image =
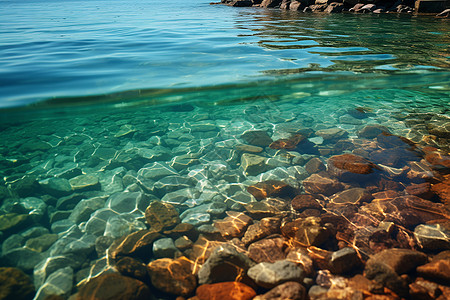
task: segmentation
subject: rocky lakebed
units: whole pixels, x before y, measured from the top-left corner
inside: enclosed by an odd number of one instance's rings
[[[290,101],[254,100],[222,105],[203,103],[185,103],[135,109],[116,109],[76,114],[61,114],[29,120],[16,118],[1,125],[0,179],[0,299],[77,299],[196,299],[200,300],[223,299],[441,299],[450,299],[450,109],[437,98],[435,104],[407,91],[385,90],[391,99],[384,101],[372,91],[352,96],[313,95],[307,100]]]

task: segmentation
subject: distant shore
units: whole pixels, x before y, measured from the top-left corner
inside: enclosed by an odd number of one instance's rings
[[[276,8],[286,10],[306,12],[339,13],[343,12],[364,13],[376,13],[374,14],[389,13],[423,14],[432,15],[441,18],[450,18],[450,0],[400,0],[396,1],[388,0],[314,0],[222,0],[219,2],[210,4],[222,4],[235,7],[249,7]]]

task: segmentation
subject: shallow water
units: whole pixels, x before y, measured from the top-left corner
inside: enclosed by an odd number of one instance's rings
[[[306,217],[301,210],[292,214],[291,200],[297,194],[315,194],[324,211],[351,219],[352,225],[374,228],[384,222],[393,222],[407,236],[426,223],[442,225],[448,237],[448,198],[434,190],[423,196],[429,215],[424,216],[412,205],[406,209],[417,221],[403,221],[399,206],[383,209],[369,225],[362,219],[377,201],[355,205],[356,217],[333,205],[339,191],[316,190],[302,183],[323,169],[310,169],[309,161],[321,161],[325,167],[332,156],[353,153],[373,161],[377,166],[374,177],[349,180],[337,178],[345,183],[342,189],[363,188],[377,199],[387,190],[394,190],[399,200],[410,195],[407,187],[429,182],[433,185],[448,181],[450,102],[450,29],[447,21],[425,16],[385,15],[321,15],[258,9],[242,9],[211,5],[204,1],[174,2],[73,1],[69,3],[52,1],[0,1],[0,5],[10,13],[0,15],[0,169],[1,179],[0,195],[2,226],[2,265],[15,266],[34,276],[37,288],[43,284],[40,263],[60,255],[69,257],[74,286],[64,293],[65,297],[78,290],[75,285],[108,269],[113,263],[99,249],[99,237],[112,240],[149,226],[144,217],[145,208],[157,198],[173,205],[185,223],[190,223],[206,235],[211,228],[204,227],[224,218],[229,210],[245,212],[257,221],[261,217],[249,208],[257,199],[246,188],[268,180],[282,181],[296,190],[284,200],[288,205],[279,214],[285,218]],[[375,252],[364,238],[351,240],[341,231],[338,240],[356,248],[364,260]],[[300,133],[305,140],[287,149],[279,149],[270,142],[286,143]],[[379,125],[394,136],[363,133],[367,125]],[[249,166],[249,152],[263,161]],[[244,134],[255,131],[266,137],[253,139]],[[32,240],[42,235],[52,243]],[[430,153],[443,158],[442,162],[430,159]],[[310,215],[326,217],[322,212],[310,211]],[[189,250],[184,254],[196,262],[202,258],[189,256]],[[427,254],[428,249],[415,245]]]

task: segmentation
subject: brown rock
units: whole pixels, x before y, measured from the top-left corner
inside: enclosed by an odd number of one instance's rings
[[[242,139],[246,142],[251,145],[264,147],[268,146],[272,143],[272,139],[271,138],[267,133],[266,131],[261,131],[256,130],[252,131],[247,131],[243,134],[241,135],[241,139]]]
[[[275,300],[275,299],[304,300],[306,297],[306,290],[304,286],[297,282],[291,281],[279,285],[275,287],[265,294],[256,296],[253,300]]]
[[[0,299],[10,300],[30,300],[34,298],[35,293],[35,289],[33,284],[31,278],[19,269],[7,267],[0,267]]]
[[[305,194],[301,194],[303,195],[298,195],[291,201],[291,205],[293,209],[299,212],[302,212],[308,209],[314,209],[320,211],[322,211],[323,207],[323,205],[320,200],[313,196],[314,195]]]
[[[269,218],[264,218],[259,222],[255,224],[250,225],[245,233],[243,239],[242,237],[242,242],[247,245],[270,235],[278,233],[280,230],[281,223],[281,219],[276,217],[267,217]]]
[[[412,184],[408,186],[405,188],[405,192],[410,195],[413,195],[422,198],[427,199],[431,199],[434,195],[432,191],[431,190],[431,185],[428,181],[420,184]]]
[[[364,202],[368,202],[373,199],[373,198],[370,192],[363,188],[351,188],[335,194],[334,195],[330,197],[330,203],[338,205],[349,205],[347,204],[359,205]]]
[[[322,161],[318,158],[312,158],[305,164],[305,168],[308,173],[311,174],[318,173],[321,171],[325,171],[326,169],[326,168]]]
[[[301,221],[295,235],[295,240],[301,244],[307,246],[319,246],[326,241],[331,236],[331,232],[328,227],[323,226],[320,218],[314,217],[309,217]]]
[[[149,282],[149,277],[148,270],[145,264],[144,264],[137,260],[130,257],[123,257],[115,264],[116,268],[122,275],[130,277],[139,280],[143,282]]]
[[[263,151],[263,148],[261,147],[251,145],[239,144],[240,145],[236,145],[235,148],[238,151],[240,151],[252,153],[259,153]]]
[[[248,247],[248,256],[254,261],[258,263],[263,262],[268,262],[272,263],[279,260],[283,260],[285,257],[284,251],[285,243],[284,239],[280,236],[275,235],[270,237],[269,237],[253,243]]]
[[[448,206],[450,206],[450,175],[445,175],[443,181],[432,185],[431,187],[431,191],[437,195],[438,195],[442,202]]]
[[[328,177],[323,174],[314,174],[307,178],[303,181],[303,185],[306,192],[312,194],[321,194],[329,196],[343,189],[345,187],[338,180]]]
[[[352,154],[344,154],[333,156],[328,159],[328,171],[331,175],[336,177],[342,180],[347,181],[367,179],[364,175],[372,174],[375,171],[373,170],[378,168],[376,165],[362,157]]]
[[[209,240],[205,237],[204,236],[200,236],[193,246],[193,250],[191,255],[191,259],[195,262],[194,269],[193,273],[195,274],[198,270],[201,265],[208,259],[214,249],[220,245],[224,243],[225,242],[213,240]]]
[[[268,146],[272,149],[279,149],[294,150],[301,141],[305,140],[306,137],[301,134],[298,133],[293,135],[288,139],[280,139],[275,141]]]
[[[129,256],[138,258],[144,260],[148,260],[152,254],[153,241],[162,237],[159,233],[151,232],[147,230],[141,230],[120,238],[113,242],[109,249],[109,254],[112,259],[117,259],[124,256]]]
[[[108,273],[92,279],[79,289],[76,299],[79,300],[106,300],[110,299],[125,300],[147,300],[151,298],[151,294],[147,285],[140,281],[132,278],[113,273]]]
[[[276,215],[280,213],[281,211],[274,205],[269,201],[265,200],[261,200],[263,201],[256,202],[252,202],[248,204],[244,205],[248,215],[252,218],[255,219],[260,219],[266,217],[271,217]]]
[[[163,234],[170,237],[174,239],[177,239],[183,236],[186,236],[193,241],[197,240],[199,234],[196,228],[192,224],[184,223],[180,223],[173,228],[169,230],[163,232]]]
[[[418,275],[434,280],[436,280],[444,282],[450,282],[450,259],[442,259],[438,260],[434,260],[431,262],[421,266],[417,267],[417,271]]]
[[[216,221],[214,224],[215,227],[218,228],[221,234],[224,238],[228,238],[241,237],[245,232],[245,231],[252,222],[251,218],[243,213],[239,212],[231,211],[227,212],[228,217],[220,221]]]
[[[393,248],[394,249],[390,249],[384,250],[374,255],[367,261],[366,268],[374,264],[384,264],[390,268],[399,275],[407,273],[419,266],[425,264],[428,260],[427,255],[421,252],[413,250]]]
[[[181,257],[176,259],[163,258],[151,262],[148,266],[151,278],[152,285],[158,289],[166,293],[183,296],[187,296],[193,293],[197,285],[196,278],[192,272],[193,266],[192,262],[185,257]]]
[[[261,200],[270,197],[290,198],[294,196],[295,192],[294,188],[280,181],[272,180],[261,182],[251,186],[247,187],[247,191],[254,196],[257,200]]]
[[[309,255],[307,250],[303,248],[290,248],[290,249],[286,257],[286,260],[294,262],[302,267],[305,272],[307,277],[313,277],[314,273],[314,270],[313,261]]]
[[[177,225],[180,221],[178,212],[172,204],[167,203],[159,201],[153,201],[147,208],[145,212],[145,216],[146,220],[150,227],[150,231],[157,232],[161,232],[162,230],[166,230],[171,228]]]
[[[242,283],[238,282],[223,282],[221,283],[207,284],[199,286],[197,289],[196,294],[199,300],[248,300],[252,299],[256,296],[256,292],[250,287]]]

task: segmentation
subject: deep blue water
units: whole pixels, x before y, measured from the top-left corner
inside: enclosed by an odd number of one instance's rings
[[[212,5],[204,0],[160,2],[155,0],[133,1],[81,1],[56,1],[46,0],[2,1],[0,19],[0,107],[22,106],[48,99],[92,95],[100,95],[140,89],[171,89],[183,87],[200,87],[255,82],[268,79],[302,78],[316,82],[329,79],[342,85],[345,90],[351,89],[353,85],[347,86],[348,77],[339,82],[341,73],[360,79],[362,74],[374,75],[374,86],[379,88],[377,79],[401,73],[400,77],[392,77],[398,84],[419,85],[441,85],[442,81],[448,81],[450,29],[446,20],[437,20],[432,17],[419,17],[400,15],[342,15],[305,14],[294,12],[264,9],[240,8]],[[403,74],[419,70],[424,74],[412,80]],[[362,83],[369,89],[372,83]],[[422,76],[430,77],[423,81]]]

